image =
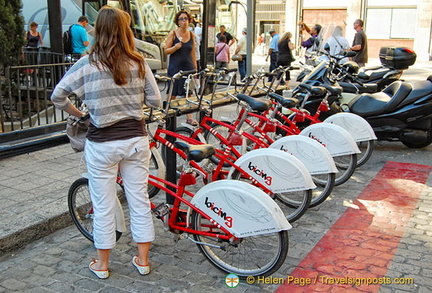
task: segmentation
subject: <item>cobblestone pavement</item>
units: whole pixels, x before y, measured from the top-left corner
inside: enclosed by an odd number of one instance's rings
[[[69,292],[204,292],[274,292],[280,284],[247,284],[243,281],[236,289],[227,288],[224,281],[226,274],[213,267],[199,252],[195,245],[186,240],[174,243],[171,234],[164,231],[161,223],[155,219],[157,236],[151,251],[152,273],[145,277],[139,276],[130,263],[135,248],[128,233],[122,236],[112,254],[111,268],[112,276],[107,280],[97,280],[87,268],[89,260],[96,255],[92,244],[83,237],[74,226],[69,226],[31,243],[19,250],[3,254],[0,260],[0,292]],[[47,214],[66,210],[66,190],[79,173],[77,165],[80,155],[71,153],[68,144],[49,149],[0,161],[2,170],[15,170],[16,181],[12,187],[4,185],[7,179],[2,171],[2,234],[6,228],[10,230],[28,221],[39,220]],[[387,161],[394,161],[432,165],[431,147],[418,150],[408,149],[398,143],[378,142],[372,158],[366,165],[358,169],[348,182],[336,188],[329,200],[317,207],[311,209],[299,220],[293,224],[293,229],[289,232],[290,238],[289,256],[279,271],[271,277],[278,278],[286,278],[315,246],[347,209],[353,208],[351,204]],[[390,277],[408,277],[414,279],[414,285],[399,285],[393,284],[381,286],[380,292],[430,292],[432,288],[430,280],[432,272],[429,265],[432,261],[431,253],[432,233],[430,221],[431,213],[432,177],[429,176],[427,183],[422,186],[420,198],[407,226],[385,276]],[[356,277],[363,277],[365,269],[352,268]],[[25,201],[18,205],[17,197],[26,197]],[[330,290],[332,286],[323,284],[322,291]],[[308,292],[305,286],[301,292]]]
[[[273,275],[273,284],[261,283],[247,284],[244,280],[234,289],[225,286],[225,274],[212,266],[199,252],[196,245],[184,239],[175,244],[171,233],[164,232],[161,222],[155,219],[157,236],[151,250],[152,273],[147,276],[140,276],[130,262],[136,248],[128,232],[124,234],[113,251],[110,265],[111,275],[108,280],[99,280],[86,268],[90,260],[96,254],[91,243],[84,238],[73,225],[67,212],[67,189],[83,170],[80,165],[81,154],[73,153],[68,144],[11,158],[0,160],[0,259],[0,292],[206,292],[275,292],[287,292],[278,281],[292,275],[302,262],[319,247],[321,242],[343,216],[348,212],[356,213],[356,199],[365,189],[370,188],[370,183],[387,162],[392,161],[432,166],[432,146],[422,149],[409,149],[398,143],[378,142],[371,160],[365,165],[358,169],[348,182],[336,188],[328,200],[319,206],[311,209],[299,220],[293,224],[293,229],[289,231],[290,243],[288,258],[278,272]],[[323,284],[312,291],[334,292],[356,290],[363,292],[432,292],[432,270],[429,265],[432,261],[432,227],[430,220],[432,213],[432,177],[430,173],[425,184],[421,184],[419,198],[398,240],[387,239],[395,244],[388,264],[377,273],[392,279],[413,280],[415,284],[385,284],[379,287],[369,286],[342,288],[329,284]],[[364,261],[371,266],[348,267],[351,277],[362,278],[370,271],[377,258],[373,253]],[[376,193],[378,209],[386,210],[385,204],[380,207],[382,188],[375,186],[372,195]],[[313,292],[305,287],[290,288],[289,292]],[[159,193],[158,197],[161,201],[165,197]],[[347,228],[347,236],[352,235]]]

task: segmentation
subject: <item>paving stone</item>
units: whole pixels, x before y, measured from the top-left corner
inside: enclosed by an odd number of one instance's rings
[[[17,280],[13,278],[9,278],[1,282],[1,286],[7,289],[8,290],[18,291],[23,290],[27,287],[28,284],[22,281]],[[18,274],[17,276],[19,276]]]
[[[267,284],[247,284],[243,280],[236,289],[227,288],[224,281],[226,274],[213,267],[199,252],[196,246],[184,238],[174,245],[171,233],[164,232],[160,221],[155,220],[157,236],[150,253],[152,272],[149,276],[140,276],[130,263],[132,255],[136,254],[136,246],[132,241],[129,232],[125,233],[113,251],[110,265],[111,275],[108,280],[98,280],[87,268],[89,260],[97,255],[92,243],[83,238],[75,227],[66,225],[50,231],[50,235],[38,240],[32,239],[32,244],[11,252],[0,252],[0,293],[15,290],[23,292],[189,292],[273,292],[280,286]],[[5,231],[10,232],[26,223],[35,223],[63,212],[68,219],[66,198],[68,187],[86,169],[79,166],[81,155],[73,153],[67,144],[49,149],[0,161],[0,206],[3,216],[0,221],[0,235]],[[425,188],[409,223],[409,228],[405,230],[397,248],[388,250],[382,247],[385,242],[395,242],[390,238],[383,237],[352,249],[349,261],[326,264],[324,256],[317,260],[316,265],[323,272],[339,267],[349,275],[356,276],[384,274],[393,277],[413,277],[416,283],[413,287],[397,285],[382,286],[379,292],[432,292],[430,280],[432,273],[429,267],[432,261],[430,254],[432,240],[430,219],[432,215],[431,204],[432,193],[430,188]],[[358,195],[387,160],[410,161],[414,155],[420,156],[419,164],[432,164],[430,156],[431,147],[411,151],[408,157],[406,147],[385,142],[377,142],[378,157],[373,156],[370,163],[359,169],[346,184],[336,187],[329,199],[321,205],[308,211],[303,217],[293,224],[293,229],[289,231],[290,248],[287,260],[273,277],[286,279],[323,236],[348,208],[359,208],[360,204],[387,212],[384,207],[380,207],[378,200],[356,201]],[[354,223],[345,229],[350,232],[346,239],[329,241],[328,245],[337,251],[338,246],[350,245],[351,241],[360,237],[355,226],[360,223]],[[402,219],[394,217],[388,221],[378,221],[383,231],[395,230]],[[26,232],[34,238],[37,233],[52,229],[46,220],[39,228],[33,227]],[[4,209],[3,205],[10,207],[12,202],[19,217],[4,216],[14,214]],[[393,261],[387,270],[384,264],[389,260]],[[31,203],[32,207],[19,205],[23,202]],[[25,278],[17,280],[16,276],[21,273]],[[332,287],[323,287],[322,291],[330,291]],[[432,175],[427,184],[432,187]],[[376,267],[369,270],[371,263]],[[39,175],[45,170],[44,177]],[[7,175],[2,171],[7,169]]]

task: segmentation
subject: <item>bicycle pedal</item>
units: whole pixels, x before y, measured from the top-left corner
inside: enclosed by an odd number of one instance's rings
[[[164,203],[161,203],[153,209],[152,210],[152,211],[156,217],[156,218],[161,219],[165,217],[169,213],[170,209],[169,205]]]

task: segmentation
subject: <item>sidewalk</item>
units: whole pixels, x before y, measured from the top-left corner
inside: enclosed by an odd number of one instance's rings
[[[431,292],[432,229],[431,223],[432,169],[432,145],[424,149],[408,149],[398,143],[378,142],[370,162],[358,170],[348,182],[335,189],[329,199],[318,207],[310,209],[302,218],[293,224],[293,229],[289,231],[290,243],[288,258],[278,272],[265,282],[257,279],[247,282],[242,280],[237,288],[228,288],[224,282],[226,274],[213,267],[199,252],[196,246],[184,238],[175,244],[171,234],[163,231],[161,221],[155,219],[156,239],[152,246],[150,257],[153,269],[149,276],[139,276],[129,261],[136,249],[129,232],[124,234],[113,251],[110,267],[112,275],[108,280],[97,280],[86,267],[95,253],[93,245],[83,237],[68,219],[66,197],[68,188],[73,181],[80,176],[79,163],[81,154],[74,153],[68,144],[28,154],[1,160],[0,209],[2,216],[1,221],[0,292],[219,292],[310,292],[336,290],[347,292]],[[363,285],[357,286],[336,285],[331,282],[385,275],[392,282],[376,286]],[[284,285],[276,281],[290,277],[302,282],[314,277],[317,282],[313,287],[296,285],[292,282]],[[5,248],[14,249],[13,253],[5,253]],[[396,284],[395,280],[409,282],[404,284]],[[163,201],[164,194],[156,195]],[[27,243],[22,249],[16,249]]]
[[[67,191],[71,183],[80,176],[83,169],[80,163],[82,153],[74,153],[68,144],[59,146],[11,158],[0,160],[0,167],[2,171],[0,175],[0,211],[3,216],[0,222],[0,255],[7,251],[15,249],[55,231],[72,223],[67,212]],[[432,73],[432,62],[424,62],[415,65],[403,74],[414,78],[424,78]],[[253,56],[254,64],[253,70],[256,70],[262,66],[267,67],[264,56]],[[295,78],[298,73],[294,71],[290,85],[295,84]],[[235,67],[237,62],[231,62],[229,67]],[[408,72],[414,72],[411,76]],[[217,113],[223,109],[217,109]],[[226,111],[222,115],[227,116]]]

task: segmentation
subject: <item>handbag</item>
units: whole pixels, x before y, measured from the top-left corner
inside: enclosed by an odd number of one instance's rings
[[[242,55],[238,54],[234,54],[236,55],[233,55],[231,59],[234,61],[242,61],[243,59],[242,60]]]
[[[80,152],[84,150],[86,140],[86,136],[88,131],[88,127],[85,123],[80,121],[77,117],[71,115],[67,119],[66,129],[66,133],[69,139],[72,149],[76,152]]]

